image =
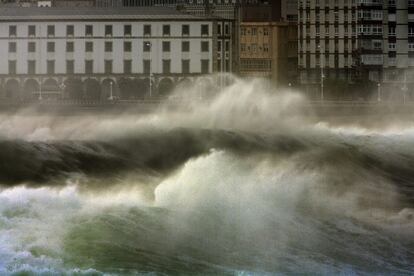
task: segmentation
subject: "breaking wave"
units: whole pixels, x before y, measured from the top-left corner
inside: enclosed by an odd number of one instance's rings
[[[30,116],[24,113],[0,117],[0,225],[0,274],[66,275],[173,274],[236,275],[273,274],[413,274],[414,269],[414,134],[409,126],[396,131],[333,126],[318,123],[309,111],[303,112],[304,98],[292,91],[270,91],[262,82],[234,80],[233,84],[208,102],[191,102],[182,110],[162,108],[151,114],[136,117],[126,114],[115,117],[72,117]],[[192,89],[182,90],[176,93],[192,93]]]

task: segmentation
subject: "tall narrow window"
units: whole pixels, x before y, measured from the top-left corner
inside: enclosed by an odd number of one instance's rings
[[[67,60],[66,63],[66,73],[69,74],[74,74],[74,60]]]
[[[55,26],[53,25],[48,25],[47,28],[47,35],[50,36],[55,36]]]
[[[190,50],[190,42],[188,41],[182,41],[182,52],[189,52]]]
[[[130,60],[124,60],[124,73],[127,74],[131,74],[132,72],[132,61]]]
[[[36,26],[34,25],[29,25],[28,28],[28,36],[36,36]]]
[[[131,36],[132,34],[132,26],[130,25],[124,25],[124,36]]]
[[[201,60],[201,73],[205,74],[209,73],[209,60]]]
[[[132,42],[128,41],[125,41],[124,44],[124,52],[131,52],[132,50]]]
[[[162,62],[163,68],[162,66],[163,70],[163,73],[167,74],[171,72],[171,60],[163,60]]]
[[[190,25],[182,25],[182,35],[185,36],[189,36],[190,32]]]
[[[170,52],[171,50],[171,43],[168,41],[163,41],[162,44],[162,51],[165,52]]]
[[[55,72],[55,61],[53,60],[48,60],[47,63],[47,74],[54,74]]]
[[[9,42],[8,47],[9,54],[10,53],[16,53],[17,51],[17,46],[16,42]]]
[[[16,60],[9,60],[8,65],[8,70],[9,74],[13,74],[12,75],[16,74],[17,69],[16,66]]]
[[[163,36],[169,36],[170,34],[170,25],[163,25]]]
[[[51,53],[55,52],[55,43],[53,42],[48,42],[47,45],[47,52]]]
[[[108,74],[112,73],[113,72],[112,67],[112,60],[105,60],[104,65],[105,63],[105,73]]]
[[[151,25],[144,25],[144,36],[150,36],[151,34]]]
[[[151,61],[149,60],[144,60],[143,63],[143,70],[144,74],[149,74],[151,69]]]
[[[88,74],[93,74],[93,60],[85,60],[85,73]]]
[[[36,43],[34,42],[28,42],[28,52],[30,53],[34,53],[36,50]]]
[[[202,41],[201,44],[201,51],[204,52],[209,52],[209,42],[207,41]]]
[[[186,74],[190,73],[190,60],[182,60],[182,73]]]
[[[201,35],[209,35],[209,25],[201,25]]]
[[[86,25],[85,28],[85,36],[93,36],[93,25]]]
[[[67,25],[66,28],[66,35],[70,37],[73,37],[74,35],[74,25]]]
[[[93,52],[93,42],[89,41],[87,42],[85,42],[85,52]]]
[[[67,42],[66,45],[66,52],[74,52],[74,42]]]
[[[36,61],[34,60],[28,60],[28,74],[36,74]]]
[[[105,25],[105,36],[112,36],[113,34],[113,26],[111,25]]]
[[[113,46],[112,42],[105,42],[105,52],[112,52]]]
[[[9,26],[9,36],[17,36],[17,27],[16,25],[13,25]]]

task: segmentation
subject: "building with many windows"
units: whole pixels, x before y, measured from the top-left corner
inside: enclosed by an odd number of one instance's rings
[[[281,84],[287,79],[287,72],[288,56],[287,52],[288,48],[288,39],[287,35],[288,27],[288,23],[274,22],[242,22],[241,27],[241,33],[240,40],[241,44],[240,55],[240,75],[247,77],[253,77],[266,78],[273,81],[274,83]]]
[[[299,29],[298,58],[301,82],[314,90],[322,89],[321,80],[328,81],[333,79],[351,83],[370,80],[376,91],[378,88],[378,99],[390,97],[407,97],[406,92],[410,90],[411,82],[414,78],[414,1],[408,0],[299,0]]]
[[[50,8],[4,9],[0,10],[0,53],[6,61],[0,68],[0,85],[5,96],[12,97],[30,98],[39,94],[58,94],[65,90],[66,96],[77,97],[104,98],[113,93],[117,93],[123,98],[140,97],[150,93],[162,95],[166,93],[176,84],[184,81],[188,82],[204,75],[222,70],[230,70],[231,52],[226,34],[232,32],[227,24],[221,20],[180,13],[173,8],[153,8],[101,9],[60,9]],[[220,54],[216,49],[217,45],[222,45]],[[216,32],[221,25],[224,33]],[[83,95],[71,95],[78,92]]]

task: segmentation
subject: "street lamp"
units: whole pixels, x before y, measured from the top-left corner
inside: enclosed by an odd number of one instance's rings
[[[42,99],[42,79],[40,76],[40,82],[39,91],[39,95],[38,100],[41,101]]]
[[[146,46],[148,46],[149,47],[150,57],[149,75],[149,87],[150,97],[152,97],[152,43],[150,42],[146,42]]]
[[[381,102],[381,85],[379,82],[377,85],[378,88],[377,93],[377,101],[380,102]]]
[[[60,86],[61,92],[61,98],[65,97],[64,96],[64,92],[66,91],[64,91],[66,87],[67,86],[63,83],[62,82]]]
[[[320,69],[321,67],[320,76],[321,80],[320,84],[321,94],[321,101],[324,101],[324,73],[323,69],[324,65],[322,56],[323,56],[321,52],[321,45],[316,46],[318,47],[320,54]]]
[[[109,100],[112,101],[114,99],[113,94],[113,82],[114,81],[110,80],[110,95]]]

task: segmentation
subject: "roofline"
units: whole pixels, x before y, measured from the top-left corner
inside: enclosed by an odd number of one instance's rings
[[[213,21],[222,20],[224,19],[211,16],[202,16],[194,15],[176,10],[176,9],[165,7],[160,7],[120,8],[86,8],[81,9],[77,8],[59,8],[53,7],[43,8],[34,7],[30,8],[0,8],[0,22],[5,22],[16,21],[20,22],[37,21],[43,22],[48,21],[116,21],[186,21]],[[156,13],[158,9],[160,13]],[[40,13],[35,13],[40,11]]]

